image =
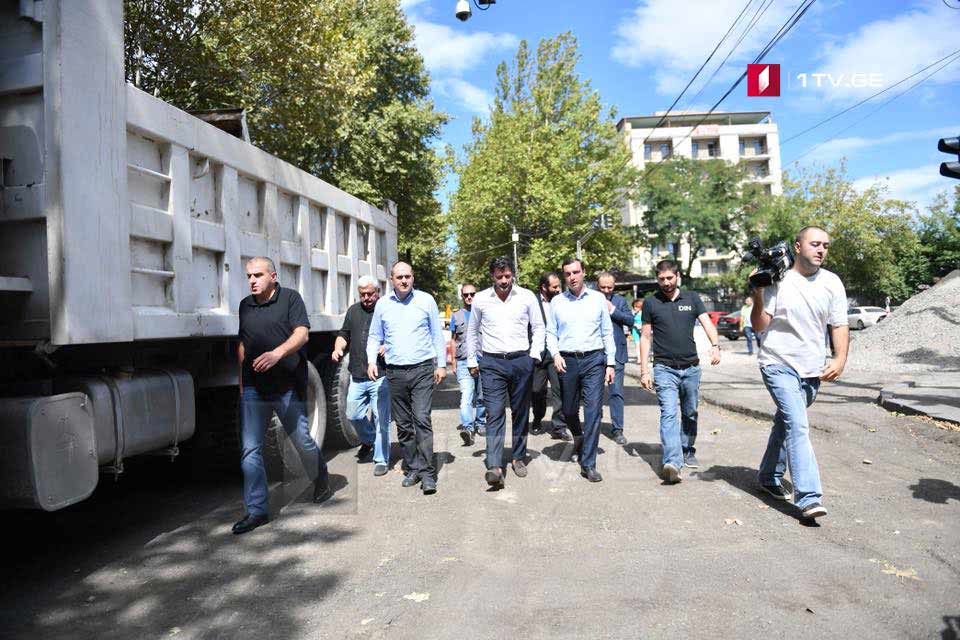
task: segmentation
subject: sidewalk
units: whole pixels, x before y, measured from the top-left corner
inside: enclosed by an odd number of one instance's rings
[[[812,428],[832,433],[839,423],[852,423],[870,429],[899,417],[890,411],[928,416],[935,419],[960,425],[960,372],[913,374],[894,376],[881,376],[846,370],[838,381],[822,383],[818,396],[808,413]],[[775,406],[762,381],[755,357],[746,354],[744,342],[722,339],[722,360],[720,365],[710,366],[705,349],[701,355],[702,375],[700,398],[709,404],[766,421],[773,418]],[[627,365],[627,375],[639,383],[640,369],[635,360]],[[960,442],[960,432],[934,428],[940,436]]]

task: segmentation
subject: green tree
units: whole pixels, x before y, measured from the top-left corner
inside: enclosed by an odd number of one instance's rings
[[[377,206],[388,198],[398,205],[399,255],[415,266],[419,287],[436,290],[447,286],[445,246],[446,228],[435,192],[439,187],[443,168],[433,146],[446,119],[429,100],[429,79],[413,41],[413,34],[396,0],[325,0],[316,3],[299,0],[125,0],[125,47],[127,78],[139,87],[185,110],[240,106],[246,109],[251,138],[255,145]]]
[[[918,283],[924,279],[926,267],[918,237],[912,225],[913,204],[885,197],[888,189],[882,185],[873,185],[859,192],[847,177],[845,165],[841,163],[838,167],[830,167],[820,171],[800,173],[794,180],[785,175],[783,196],[771,198],[759,208],[756,222],[759,233],[766,244],[785,239],[792,245],[797,232],[806,225],[817,225],[826,229],[831,238],[831,246],[825,267],[841,276],[849,293],[880,302],[886,295],[898,302],[910,296]]]
[[[960,186],[954,186],[952,204],[946,191],[939,193],[924,215],[919,217],[918,232],[924,256],[929,263],[930,271],[929,276],[941,276],[952,270],[960,269]]]
[[[713,247],[720,253],[727,253],[742,246],[744,232],[752,219],[753,211],[752,204],[758,192],[749,185],[743,185],[745,174],[741,166],[721,160],[697,160],[676,156],[648,171],[643,178],[639,193],[639,201],[646,209],[643,214],[642,227],[647,234],[657,238],[660,243],[673,242],[679,248],[685,241],[691,249],[684,260],[680,255],[672,256],[680,262],[681,275],[689,274],[691,265],[702,249]]]
[[[497,88],[489,122],[473,121],[473,141],[465,148],[465,160],[454,165],[460,181],[451,201],[450,218],[458,249],[455,258],[458,279],[486,283],[488,276],[486,267],[491,256],[509,254],[512,228],[519,234],[519,274],[522,285],[533,286],[542,271],[558,268],[563,258],[572,254],[577,239],[587,233],[595,216],[608,215],[615,226],[597,232],[582,249],[586,271],[622,266],[629,254],[633,232],[619,225],[625,200],[633,195],[637,177],[627,147],[613,125],[613,112],[604,108],[597,92],[576,73],[579,57],[575,38],[568,33],[541,41],[534,57],[525,41],[520,44],[511,68],[502,62],[497,69]]]

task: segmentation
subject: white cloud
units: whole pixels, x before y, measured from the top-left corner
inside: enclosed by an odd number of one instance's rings
[[[452,98],[468,110],[479,115],[486,115],[493,100],[492,94],[460,78],[444,78],[434,82],[435,88],[443,95]]]
[[[921,130],[903,131],[876,137],[856,137],[838,138],[818,147],[804,157],[804,162],[822,162],[829,163],[838,160],[842,157],[852,157],[865,150],[886,145],[924,140],[931,143],[931,149],[936,147],[930,142],[939,138],[952,135],[960,128],[960,124],[958,127],[940,128]]]
[[[958,41],[957,34],[960,29],[960,11],[949,8],[939,2],[928,2],[924,8],[905,12],[892,18],[868,23],[842,43],[826,45],[817,68],[807,71],[829,73],[835,80],[840,74],[869,73],[882,74],[883,86],[889,86],[956,50]],[[862,88],[846,87],[839,89],[825,86],[818,91],[821,97],[830,100],[848,101],[875,93],[877,88]],[[960,60],[946,67],[923,83],[922,87],[957,82],[960,78]],[[885,94],[891,96],[906,88],[937,67],[935,67]]]
[[[651,65],[656,67],[654,74],[657,91],[662,94],[678,93],[720,40],[734,19],[743,8],[743,0],[700,0],[696,2],[678,2],[674,0],[640,0],[636,8],[617,26],[615,43],[611,50],[612,59],[631,67]],[[719,88],[723,80],[742,72],[744,61],[752,59],[782,24],[795,7],[784,3],[776,3],[770,7],[744,39],[714,82]],[[752,7],[743,17],[703,73],[706,78],[726,55],[746,28],[754,14]]]
[[[400,8],[406,11],[411,9],[427,1],[425,0],[400,0]]]
[[[507,33],[473,32],[459,31],[445,25],[413,19],[412,23],[414,27],[417,47],[424,59],[427,68],[435,74],[458,75],[482,62],[486,56],[515,48],[519,41],[514,35]]]
[[[919,208],[924,208],[930,204],[937,193],[950,188],[954,185],[954,181],[939,175],[939,162],[914,168],[897,170],[884,174],[861,178],[854,181],[854,187],[861,191],[877,183],[884,184],[889,188],[889,197],[915,202]]]

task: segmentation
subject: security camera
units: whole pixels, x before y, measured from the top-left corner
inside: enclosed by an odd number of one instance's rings
[[[465,22],[470,18],[472,13],[469,0],[458,0],[455,11],[456,18]]]

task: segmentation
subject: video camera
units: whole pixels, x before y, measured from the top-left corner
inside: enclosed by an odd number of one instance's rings
[[[750,289],[767,287],[781,280],[786,272],[793,265],[794,257],[789,245],[786,241],[781,241],[765,249],[759,237],[753,237],[748,244],[748,251],[743,254],[743,260],[749,262],[756,261],[759,265],[757,271],[749,277]]]

